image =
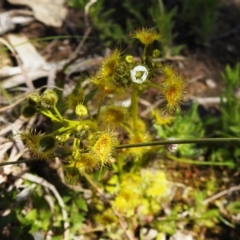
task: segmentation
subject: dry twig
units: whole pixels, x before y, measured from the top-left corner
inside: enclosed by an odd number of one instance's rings
[[[207,204],[223,196],[231,193],[235,191],[240,191],[240,185],[238,185],[222,191],[208,198],[203,201],[204,204]]]
[[[8,48],[16,59],[20,68],[21,68],[23,76],[24,76],[26,81],[26,82],[27,87],[28,85],[29,91],[33,91],[35,89],[33,84],[31,80],[30,80],[26,71],[25,68],[24,68],[20,58],[19,57],[13,46],[10,46],[12,45],[8,43],[5,39],[1,38],[0,37],[0,42],[1,42],[8,47]]]

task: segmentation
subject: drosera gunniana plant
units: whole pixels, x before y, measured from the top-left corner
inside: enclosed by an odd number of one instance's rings
[[[112,152],[117,143],[117,139],[113,132],[109,130],[99,129],[95,120],[82,119],[88,115],[87,107],[80,103],[75,107],[75,114],[78,120],[70,120],[63,117],[56,107],[58,100],[56,93],[52,90],[45,90],[41,95],[37,93],[33,93],[29,95],[26,105],[23,107],[22,112],[23,116],[29,118],[38,113],[39,113],[49,118],[54,122],[60,124],[59,128],[49,134],[42,133],[38,133],[34,130],[26,131],[19,135],[34,157],[44,160],[51,160],[54,156],[58,156],[58,150],[65,146],[65,152],[69,152],[63,162],[66,175],[70,183],[74,183],[78,178],[79,173],[84,172],[88,172],[100,167],[101,167],[110,162],[112,156]],[[71,145],[66,143],[71,142]]]
[[[151,88],[157,89],[160,96],[165,100],[161,109],[153,109],[149,116],[159,126],[177,122],[177,117],[173,115],[184,99],[186,87],[186,80],[169,65],[163,64],[155,61],[161,52],[157,49],[151,50],[151,44],[155,41],[162,41],[163,37],[153,29],[143,28],[132,32],[129,36],[140,41],[143,46],[143,52],[141,58],[136,58],[130,55],[125,55],[122,50],[116,49],[110,54],[104,58],[97,71],[89,78],[93,88],[88,88],[88,93],[84,94],[85,88],[81,87],[82,80],[77,83],[75,90],[65,99],[49,88],[42,93],[31,93],[22,109],[22,116],[30,118],[37,114],[42,114],[53,122],[54,128],[44,133],[33,129],[20,133],[20,137],[35,158],[50,162],[56,155],[61,159],[66,181],[70,185],[77,185],[81,174],[98,194],[93,194],[88,204],[92,206],[90,212],[94,224],[103,227],[103,237],[112,239],[112,233],[120,235],[118,228],[121,217],[132,231],[147,225],[153,227],[160,233],[165,232],[172,235],[178,226],[177,221],[192,222],[197,215],[197,222],[199,226],[199,213],[198,206],[187,208],[187,202],[183,205],[181,201],[173,209],[169,216],[164,209],[169,209],[167,205],[175,195],[175,189],[180,187],[186,199],[192,200],[193,190],[180,183],[168,181],[170,177],[165,167],[165,162],[156,161],[156,152],[160,152],[154,146],[165,145],[167,150],[166,157],[170,160],[186,164],[233,167],[227,162],[220,162],[198,161],[176,157],[172,152],[177,151],[181,153],[179,144],[204,143],[216,144],[229,142],[233,143],[240,142],[240,138],[173,139],[172,132],[168,131],[171,136],[159,134],[160,137],[168,140],[155,140],[155,133],[140,115],[138,104],[141,94]],[[130,94],[131,102],[129,107],[119,104],[119,96]],[[99,168],[103,174],[102,181],[96,184],[94,180],[97,174],[87,174]],[[195,199],[200,200],[201,214],[207,210],[207,204],[202,208],[203,197],[199,199],[200,194]],[[66,113],[61,110],[61,102],[68,104]],[[162,77],[161,82],[156,81],[155,77],[161,73]],[[108,165],[112,165],[112,171],[104,171]],[[182,131],[183,127],[182,123],[177,127]],[[160,127],[155,129],[156,133],[160,132]],[[189,217],[184,217],[187,210]],[[162,214],[167,214],[161,221]],[[187,129],[189,121],[185,121]],[[11,164],[7,162],[0,165]],[[184,213],[175,214],[182,211]],[[168,128],[172,129],[173,125]]]
[[[93,94],[92,98],[98,98],[97,114],[93,115],[89,114],[87,104],[82,103],[82,96],[74,110],[76,118],[72,117],[69,119],[61,114],[57,107],[58,97],[55,91],[48,89],[41,94],[37,93],[31,93],[28,98],[26,105],[22,109],[23,116],[29,118],[38,113],[44,115],[59,126],[55,131],[48,133],[38,133],[34,130],[21,133],[22,139],[26,144],[33,156],[42,159],[50,159],[55,156],[59,156],[63,158],[63,165],[67,176],[76,175],[83,172],[89,172],[103,167],[113,162],[118,158],[117,153],[114,149],[121,149],[121,143],[130,144],[131,147],[124,151],[125,157],[129,156],[139,159],[150,150],[152,145],[158,145],[151,142],[154,138],[150,133],[145,123],[139,116],[138,101],[140,94],[150,88],[156,88],[159,92],[159,96],[165,99],[165,104],[160,111],[153,114],[158,115],[158,119],[168,119],[175,120],[171,116],[179,106],[184,99],[184,95],[186,90],[186,80],[169,65],[165,65],[154,60],[160,55],[159,49],[150,50],[149,46],[155,41],[163,41],[163,36],[153,29],[142,28],[134,31],[129,36],[138,40],[143,46],[143,53],[139,60],[130,55],[125,55],[122,50],[116,49],[110,54],[104,58],[98,70],[90,78],[92,85],[98,90],[98,94]],[[131,93],[131,104],[129,109],[116,104],[115,97],[126,93]],[[156,74],[160,74],[164,77],[160,83],[155,81]],[[64,152],[66,156],[61,156],[61,152]],[[119,139],[120,134],[125,139]],[[168,140],[165,144],[170,144]],[[77,176],[72,178],[77,179]]]
[[[93,116],[88,110],[88,104],[92,101],[82,102],[82,95],[78,104],[74,107],[75,116],[68,117],[61,114],[57,104],[59,99],[55,91],[48,89],[41,94],[37,93],[30,93],[26,104],[21,111],[24,117],[29,118],[38,113],[42,114],[58,126],[54,131],[47,133],[38,133],[34,130],[21,133],[21,137],[32,154],[37,158],[47,160],[59,155],[63,160],[63,166],[66,172],[66,176],[74,183],[79,173],[88,172],[98,169],[115,162],[120,166],[119,159],[126,158],[129,156],[135,159],[141,159],[145,153],[151,150],[151,146],[156,145],[176,143],[188,143],[195,140],[172,140],[157,142],[153,142],[154,138],[143,120],[139,117],[138,100],[139,96],[150,88],[154,88],[159,91],[159,95],[165,100],[165,104],[159,112],[153,111],[152,116],[157,116],[158,121],[174,121],[172,115],[184,99],[186,88],[186,81],[183,76],[179,74],[169,65],[168,66],[154,60],[159,56],[160,52],[158,49],[150,50],[149,46],[155,41],[163,41],[163,36],[153,29],[142,28],[134,31],[129,35],[133,38],[139,40],[143,47],[143,52],[141,57],[137,59],[130,55],[124,55],[124,52],[118,49],[113,50],[112,53],[105,57],[98,69],[90,78],[91,83],[96,91],[92,94],[91,99],[97,99],[95,106],[97,110]],[[116,96],[131,93],[131,104],[129,109],[123,106],[117,104]],[[160,73],[164,79],[160,82],[155,81],[155,76]],[[127,147],[127,150],[120,150]],[[137,150],[136,147],[142,147]]]

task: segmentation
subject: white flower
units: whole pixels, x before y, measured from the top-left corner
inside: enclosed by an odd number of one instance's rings
[[[130,73],[132,81],[136,83],[141,84],[146,80],[148,75],[148,71],[145,66],[137,65],[139,66],[134,67],[131,71],[130,69]]]

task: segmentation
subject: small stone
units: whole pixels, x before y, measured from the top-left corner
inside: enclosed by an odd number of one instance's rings
[[[141,230],[142,236],[143,234],[143,239],[146,240],[152,240],[156,238],[158,234],[158,231],[155,229],[142,228]]]
[[[209,78],[209,79],[206,80],[206,85],[211,88],[216,88],[217,85],[215,81]]]
[[[170,237],[170,240],[193,240],[193,238],[190,234],[179,231],[177,231],[174,235]]]

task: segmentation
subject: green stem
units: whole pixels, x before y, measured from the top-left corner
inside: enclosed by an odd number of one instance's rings
[[[61,122],[61,120],[60,120],[52,114],[52,112],[46,109],[42,110],[40,110],[40,113],[45,116],[52,120],[54,122]]]
[[[74,138],[73,143],[73,148],[80,148],[80,146],[81,140],[76,138]]]
[[[120,181],[120,183],[123,175],[123,171],[124,159],[125,158],[124,155],[121,154],[120,157],[117,158],[117,162],[116,162],[118,170],[118,177]]]
[[[93,121],[93,117],[90,110],[89,109],[87,105],[83,105],[87,108],[88,115],[91,121],[92,119]]]
[[[53,108],[53,110],[61,122],[62,120],[63,122],[63,117],[62,116],[56,107],[55,105]]]
[[[99,190],[100,191],[99,187],[97,186],[90,176],[90,175],[84,172],[82,174],[88,182],[95,190]]]
[[[163,87],[156,84],[150,82],[146,82],[146,84],[150,87],[157,89],[162,92],[164,89]]]
[[[62,127],[61,127],[56,130],[55,131],[55,135],[60,135],[64,134],[71,133],[79,123],[79,122],[74,120],[62,119],[64,120],[60,123],[62,123]]]
[[[120,145],[115,147],[116,149],[131,148],[137,147],[154,146],[159,145],[178,144],[204,144],[208,143],[212,144],[233,143],[240,143],[240,138],[205,138],[201,139],[195,139],[175,140],[164,140],[149,142],[140,143],[136,144],[130,144]],[[30,160],[23,160],[12,162],[8,162],[0,163],[0,166],[15,164],[16,164],[33,161],[37,160],[39,159],[32,159]],[[205,163],[200,163],[200,161],[193,161],[185,159],[184,159],[177,160],[184,163],[188,163],[206,165],[206,161]],[[228,163],[215,163],[209,162],[208,166],[209,165],[231,165]],[[172,158],[174,157],[172,156],[171,156],[172,160],[176,160]]]
[[[212,144],[227,143],[240,143],[240,138],[204,138],[200,139],[193,139],[175,140],[163,140],[150,142],[146,142],[134,144],[128,144],[120,145],[115,147],[116,149],[131,148],[138,147],[153,146],[160,145],[179,144],[204,144],[208,143]]]
[[[146,58],[146,54],[147,46],[145,45],[143,51],[142,58],[142,62],[144,65]]]
[[[100,100],[100,102],[98,107],[97,116],[97,120],[98,118],[101,110],[102,104],[103,106],[104,97],[103,95]]]
[[[162,0],[157,1],[159,2],[159,6],[160,14],[163,15],[164,13],[164,6]]]
[[[137,128],[138,112],[138,91],[135,87],[132,93],[131,100],[131,107],[133,122],[134,131],[137,133]]]

